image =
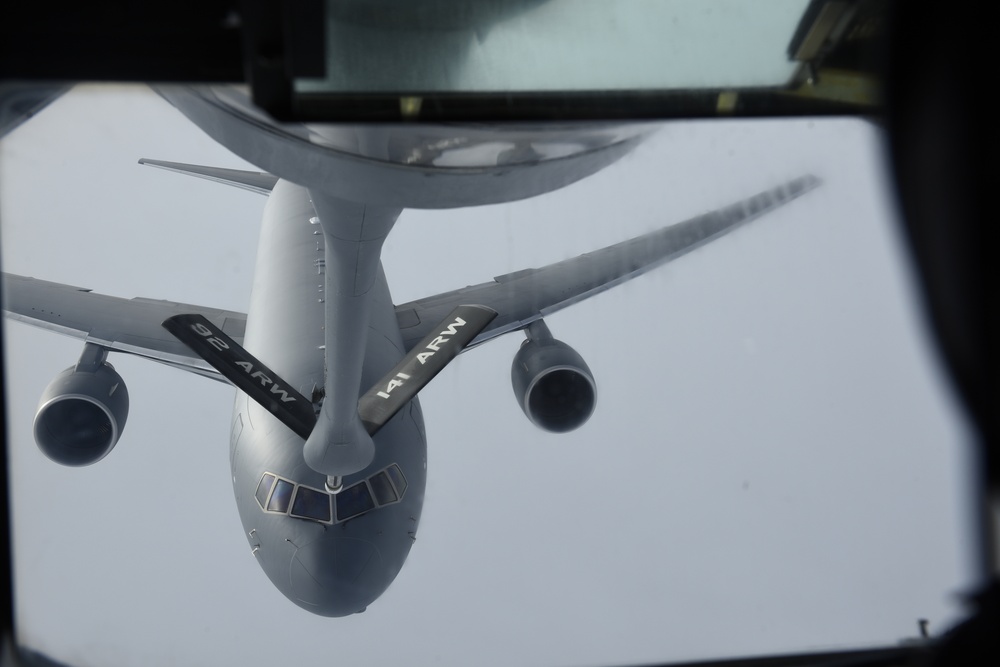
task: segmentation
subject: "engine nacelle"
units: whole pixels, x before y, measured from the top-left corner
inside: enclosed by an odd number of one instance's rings
[[[41,451],[52,460],[67,466],[82,466],[94,463],[106,456],[117,443],[127,419],[129,404],[127,388],[121,377],[110,364],[103,362],[86,371],[77,366],[68,368],[55,377],[42,394],[34,421],[33,429],[36,442]]]
[[[596,384],[588,367],[579,353],[563,342],[552,338],[525,340],[515,357],[510,371],[514,393],[523,411],[530,420],[542,429],[553,432],[566,432],[576,429],[588,420],[596,407]]]

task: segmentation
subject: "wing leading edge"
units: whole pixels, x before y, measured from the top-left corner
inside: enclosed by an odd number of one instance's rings
[[[463,303],[480,304],[496,311],[500,314],[468,347],[474,346],[508,332],[522,329],[532,322],[634,278],[658,266],[710,242],[806,193],[819,185],[818,177],[807,175],[720,209],[590,253],[539,268],[523,270],[495,277],[492,281],[398,305],[396,311],[406,350],[410,349],[454,307]]]

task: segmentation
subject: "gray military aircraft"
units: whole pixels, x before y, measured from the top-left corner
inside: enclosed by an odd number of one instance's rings
[[[127,418],[129,396],[123,380],[107,361],[109,351],[130,353],[232,384],[237,388],[229,447],[236,504],[253,554],[274,585],[296,605],[322,616],[342,616],[362,611],[386,590],[402,567],[417,533],[426,482],[426,438],[417,392],[457,354],[503,334],[523,330],[527,337],[512,362],[514,396],[529,419],[542,429],[558,432],[572,431],[587,420],[596,406],[596,382],[580,354],[551,335],[543,318],[697,248],[811,190],[819,180],[807,175],[713,212],[569,260],[499,276],[486,282],[402,304],[394,304],[379,260],[383,242],[404,208],[442,209],[513,201],[553,191],[597,172],[629,152],[652,131],[652,125],[572,124],[485,126],[366,125],[340,126],[278,124],[256,109],[240,89],[164,87],[157,91],[213,139],[264,171],[251,172],[149,160],[148,164],[267,194],[251,301],[247,314],[171,302],[113,297],[70,286],[5,273],[7,317],[85,340],[80,361],[57,376],[42,395],[34,424],[35,441],[46,455],[65,466],[89,465],[105,457],[119,440]]]

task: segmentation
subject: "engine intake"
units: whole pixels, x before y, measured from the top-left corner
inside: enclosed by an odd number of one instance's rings
[[[81,363],[66,369],[55,377],[42,394],[33,425],[34,436],[39,449],[52,460],[67,466],[82,466],[94,463],[105,457],[115,446],[123,430],[128,414],[129,400],[126,385],[115,369],[101,358],[95,363],[86,364],[84,360],[88,353],[86,349]]]
[[[588,367],[579,353],[561,341],[548,337],[544,338],[531,338],[523,343],[514,358],[511,370],[511,376],[514,393],[523,411],[532,422],[543,429],[552,432],[567,432],[582,426],[589,418],[596,407],[596,384]]]

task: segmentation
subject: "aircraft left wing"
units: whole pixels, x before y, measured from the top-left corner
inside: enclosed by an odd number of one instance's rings
[[[91,342],[111,350],[134,354],[220,381],[227,382],[219,373],[161,326],[165,319],[182,314],[200,314],[224,331],[233,339],[242,342],[246,321],[246,314],[167,301],[142,298],[127,299],[94,293],[87,289],[7,273],[3,273],[4,309],[8,318]]]
[[[396,313],[407,352],[435,327],[448,312],[460,304],[478,304],[492,309],[499,314],[470,344],[466,350],[502,334],[525,328],[532,322],[638,276],[666,262],[681,256],[726,234],[742,225],[775,209],[815,188],[821,182],[815,176],[807,175],[720,209],[584,255],[539,268],[523,270],[495,277],[492,281],[421,299],[396,306]]]

